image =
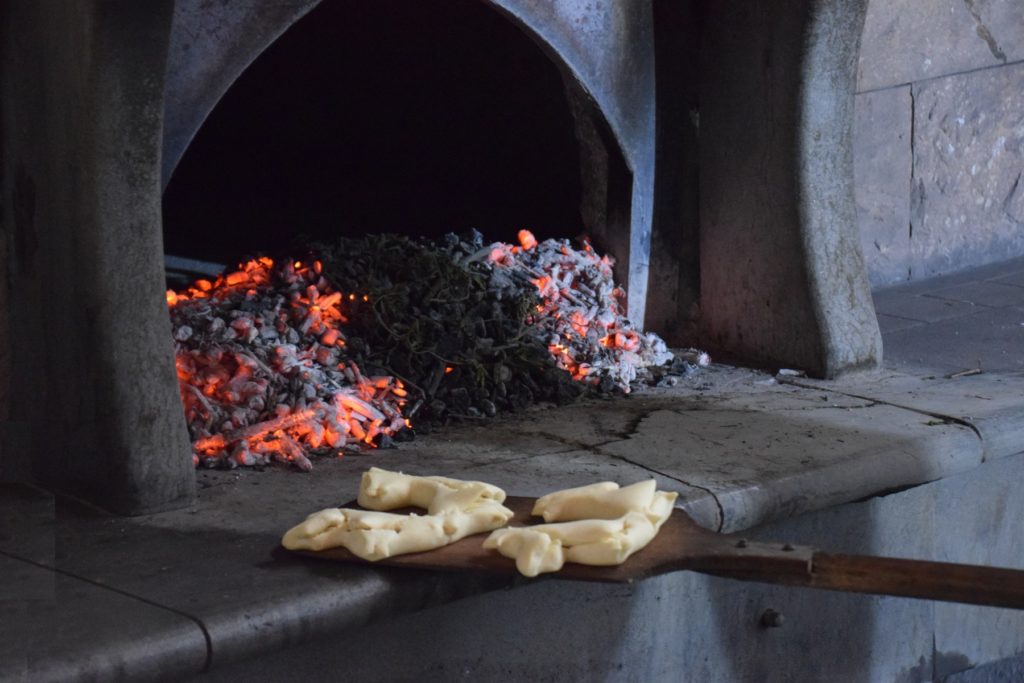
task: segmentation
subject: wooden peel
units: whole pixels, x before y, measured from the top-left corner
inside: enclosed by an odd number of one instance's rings
[[[652,542],[619,566],[597,567],[568,563],[551,577],[602,582],[629,582],[674,571],[687,570],[737,579],[841,591],[878,594],[1024,609],[1024,570],[869,556],[821,553],[808,546],[748,541],[716,533],[700,527],[685,511],[676,508]],[[389,558],[372,564],[434,570],[469,571],[516,576],[515,562],[481,546],[486,534],[479,534],[435,550]],[[531,516],[534,498],[510,497],[503,503],[516,513],[509,526],[527,526],[542,521]],[[300,554],[327,560],[368,564],[341,547],[320,551],[295,551]]]

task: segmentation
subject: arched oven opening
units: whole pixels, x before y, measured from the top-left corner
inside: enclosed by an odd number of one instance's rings
[[[549,97],[564,100],[573,118],[557,188],[533,196],[530,189],[544,186],[548,156],[486,185],[543,179],[501,194],[498,205],[561,207],[524,217],[498,211],[483,217],[454,199],[438,202],[452,213],[430,214],[408,199],[362,205],[310,201],[311,176],[329,180],[345,160],[331,156],[287,191],[308,216],[296,227],[284,205],[285,192],[239,191],[242,207],[219,209],[252,167],[197,182],[191,214],[174,224],[174,187],[167,192],[168,244],[177,239],[181,222],[204,225],[193,244],[200,259],[221,259],[209,245],[236,226],[226,243],[235,256],[272,248],[313,225],[355,230],[368,216],[391,223],[397,214],[499,230],[503,220],[540,231],[575,215],[580,226],[559,227],[571,237],[581,226],[617,261],[630,315],[641,327],[646,315],[658,331],[696,317],[704,338],[747,358],[829,377],[854,368],[875,366],[881,355],[863,264],[849,230],[854,226],[849,147],[857,42],[863,3],[788,4],[783,13],[758,7],[711,6],[700,39],[699,278],[693,256],[678,259],[678,247],[695,248],[680,230],[677,205],[664,203],[678,187],[671,176],[673,120],[696,127],[698,117],[654,93],[672,87],[664,68],[668,33],[654,30],[666,7],[649,3],[535,3],[520,0],[379,3],[395,11],[424,12],[425,35],[446,35],[458,12],[489,12],[490,22],[522,31],[521,42],[551,57],[565,88]],[[318,1],[18,4],[5,12],[3,179],[7,207],[0,215],[14,248],[0,299],[9,302],[6,387],[41,386],[9,403],[12,421],[23,425],[27,448],[5,449],[4,471],[31,471],[35,480],[132,515],[188,503],[196,490],[192,467],[184,458],[166,457],[189,452],[162,296],[165,251],[161,231],[162,191],[198,130],[242,72],[307,12],[316,23]],[[247,140],[223,155],[274,168],[259,157],[268,140]],[[321,10],[343,12],[346,5],[394,25],[398,20],[370,4],[329,0]],[[285,131],[316,146],[327,134],[300,121]],[[232,135],[280,92],[252,98]],[[412,66],[449,47],[420,39]],[[521,159],[540,148],[540,136],[512,140]],[[67,36],[66,26],[83,26],[58,53],[39,48]],[[54,429],[71,435],[75,449],[52,449]],[[499,50],[468,52],[458,63],[480,61]],[[295,172],[263,177],[273,191]],[[286,72],[298,82],[311,67],[301,63]],[[474,184],[502,164],[475,168]],[[648,281],[652,295],[668,305],[648,310]],[[247,220],[222,221],[255,205]]]
[[[531,229],[538,239],[598,234],[599,247],[609,219],[628,228],[631,177],[613,136],[577,85],[567,93],[565,79],[553,60],[513,22],[479,0],[429,4],[405,0],[401,2],[323,2],[287,30],[242,73],[206,119],[170,177],[163,199],[165,249],[169,255],[227,264],[251,253],[281,253],[303,238],[321,240],[378,233],[434,237],[474,228],[488,240],[513,241],[519,228]]]
[[[633,179],[613,134],[587,91],[512,20],[480,0],[432,4],[404,0],[397,2],[323,2],[286,30],[231,85],[201,126],[170,175],[163,199],[163,224],[178,375],[196,463],[211,467],[261,464],[276,460],[311,468],[307,455],[374,447],[457,418],[490,416],[543,400],[570,400],[588,386],[626,392],[637,371],[672,358],[662,341],[635,328],[624,317],[626,295],[611,279],[614,262],[628,263]],[[182,289],[181,276],[214,275],[224,264],[224,274]],[[574,248],[565,239],[583,237]]]

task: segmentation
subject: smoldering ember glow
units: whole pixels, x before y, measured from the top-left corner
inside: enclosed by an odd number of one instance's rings
[[[360,291],[338,291],[320,259],[276,262],[261,256],[212,281],[200,280],[183,292],[168,291],[180,387],[196,465],[226,467],[260,465],[279,460],[309,471],[312,455],[337,454],[380,445],[411,427],[409,415],[431,395],[384,372],[365,377],[347,346],[346,324],[351,316],[375,308],[373,297]],[[658,335],[636,331],[620,312],[621,290],[613,284],[610,259],[597,255],[588,243],[575,250],[564,240],[537,241],[528,231],[520,231],[519,245],[459,241],[459,248],[444,251],[458,267],[483,274],[488,290],[498,297],[528,294],[538,302],[521,323],[550,350],[552,363],[580,383],[605,391],[617,389],[626,392],[642,370],[674,359]],[[698,355],[697,364],[707,364],[707,357]]]
[[[611,258],[597,255],[589,243],[584,242],[582,249],[573,249],[567,240],[550,239],[539,243],[528,230],[519,232],[520,247],[498,243],[490,247],[489,259],[494,265],[491,287],[507,286],[509,271],[526,275],[538,291],[542,302],[531,317],[532,323],[547,336],[548,347],[558,366],[569,372],[574,379],[592,384],[607,380],[626,393],[640,369],[664,364],[674,358],[659,335],[636,330],[622,314],[620,301],[625,300],[625,292],[614,284]]]
[[[271,459],[288,462],[306,471],[312,467],[307,454],[321,450],[336,450],[353,443],[373,444],[383,435],[392,435],[407,426],[401,411],[408,395],[399,380],[385,376],[364,377],[356,365],[344,360],[344,305],[363,298],[357,293],[333,292],[321,274],[322,264],[287,261],[276,265],[264,256],[210,282],[202,279],[184,293],[167,292],[176,343],[176,366],[196,465],[266,465]]]

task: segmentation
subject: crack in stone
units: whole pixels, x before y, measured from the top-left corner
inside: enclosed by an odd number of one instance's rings
[[[560,435],[548,432],[535,432],[536,435],[556,442],[568,446],[573,449],[578,450],[590,451],[594,448],[620,440],[614,439],[608,441],[604,441],[598,444],[592,444]]]
[[[871,408],[879,405],[879,402],[865,397],[864,399],[866,403],[854,405],[840,405],[826,404],[816,405],[794,408],[784,408],[778,409],[778,412],[799,412],[829,410],[855,410]],[[847,397],[853,397],[846,394],[842,394]]]
[[[628,439],[637,434],[642,423],[654,414],[660,410],[660,408],[655,409],[648,409],[637,415],[634,418],[619,435],[622,440]]]
[[[984,41],[995,58],[1005,64],[1007,61],[1007,56],[1004,51],[1000,48],[995,38],[984,22],[979,12],[974,5],[974,0],[964,0],[964,3],[976,24],[976,33]]]
[[[600,447],[593,447],[592,452],[598,455],[625,462],[651,473],[670,479],[687,487],[703,491],[709,495],[714,502],[718,511],[718,523],[714,531],[719,534],[724,526],[725,520],[724,509],[721,502],[718,497],[710,488],[690,482],[668,473],[656,469],[639,462],[633,460],[625,456],[607,452],[600,449]]]
[[[1011,207],[1015,196],[1020,186],[1020,183],[1023,173],[1018,173],[1010,189],[1002,203],[1002,210],[1005,215],[1015,223],[1019,224],[1023,221],[1011,212]]]
[[[724,508],[717,495],[709,488],[690,482],[668,473],[656,469],[621,455],[604,451],[601,447],[614,443],[618,443],[624,440],[618,438],[596,444],[590,444],[554,434],[538,431],[538,435],[586,452],[630,464],[652,474],[661,476],[681,484],[689,488],[699,490],[708,494],[715,503],[718,513],[718,523],[715,531],[720,533],[724,526],[725,520]],[[643,420],[651,413],[657,412],[652,410],[635,421],[633,434]]]
[[[924,194],[923,184],[919,181],[915,184],[916,177],[915,134],[916,121],[915,116],[915,87],[913,83],[908,90],[910,104],[909,109],[910,124],[909,139],[910,173],[910,194],[908,210],[908,242],[912,242],[917,210],[923,212]],[[912,267],[908,266],[907,280],[911,280],[912,272]]]
[[[832,391],[850,397],[868,401],[874,401],[876,405],[883,405],[905,410],[926,416],[942,420],[948,423],[956,424],[967,428],[974,432],[977,437],[980,441],[984,442],[984,438],[978,427],[966,419],[891,402],[836,389],[829,389]],[[821,389],[812,385],[802,384],[796,381],[786,380],[787,383],[804,388],[811,389]]]

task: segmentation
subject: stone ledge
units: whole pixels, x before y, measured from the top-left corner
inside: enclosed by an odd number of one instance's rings
[[[354,497],[360,475],[369,465],[489,480],[515,495],[536,495],[558,488],[607,479],[629,482],[655,475],[661,487],[680,491],[684,506],[704,525],[732,531],[938,479],[1009,453],[1011,442],[1021,443],[1021,378],[978,377],[944,381],[881,373],[824,383],[801,379],[785,385],[766,375],[730,368],[714,368],[676,387],[612,401],[597,401],[451,430],[395,451],[317,462],[313,474],[276,470],[199,471],[200,500],[189,509],[135,518],[117,518],[67,503],[54,506],[47,495],[1,497],[0,548],[5,563],[43,580],[64,586],[43,610],[17,608],[18,619],[0,620],[6,655],[17,642],[8,631],[51,633],[21,647],[21,658],[0,657],[0,677],[42,672],[51,679],[177,676],[242,660],[469,595],[524,583],[465,574],[431,574],[312,562],[272,554],[282,532],[312,510],[343,503]]]

